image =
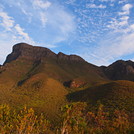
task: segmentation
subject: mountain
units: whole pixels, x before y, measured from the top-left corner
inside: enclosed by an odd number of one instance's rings
[[[13,48],[13,52],[7,56],[6,60],[4,63],[4,68],[6,69],[6,73],[10,67],[16,68],[15,70],[20,72],[20,68],[22,71],[23,65],[26,72],[23,72],[22,74],[25,78],[20,81],[19,82],[18,84],[27,80],[34,75],[31,73],[35,73],[35,69],[37,73],[41,72],[47,74],[48,76],[58,80],[64,83],[65,82],[66,83],[72,80],[77,79],[81,79],[85,81],[86,84],[87,80],[89,82],[93,85],[94,81],[99,82],[105,80],[106,78],[104,74],[100,68],[94,65],[88,63],[83,59],[80,57],[76,55],[66,55],[60,52],[57,54],[46,48],[33,46],[29,45],[25,43],[18,43],[20,44],[16,44]]]
[[[51,120],[55,120],[59,119],[59,112],[60,107],[72,101],[85,101],[90,102],[94,105],[100,99],[105,105],[107,101],[109,105],[114,104],[113,107],[117,107],[121,103],[121,107],[129,107],[131,102],[133,101],[133,82],[125,81],[112,81],[120,79],[129,80],[134,80],[133,70],[134,64],[132,61],[118,61],[114,63],[107,67],[99,67],[89,63],[80,57],[76,55],[67,55],[61,52],[57,54],[51,51],[50,49],[42,47],[34,46],[24,43],[20,43],[15,45],[14,44],[11,54],[8,55],[4,63],[0,68],[0,103],[3,104],[5,103],[19,110],[25,105],[34,108],[37,113],[45,112],[46,116]],[[124,98],[118,101],[117,97]],[[131,111],[130,108],[125,108],[129,111]],[[125,98],[129,98],[127,102]]]
[[[100,68],[96,66],[86,62],[85,60],[80,57],[76,55],[66,55],[60,52],[61,53],[56,54],[50,50],[46,48],[34,46],[24,43],[20,43],[13,46],[12,53],[7,56],[6,60],[3,65],[0,69],[0,103],[7,103],[16,108],[21,109],[25,104],[30,107],[32,107],[38,112],[44,111],[49,118],[54,119],[53,115],[54,116],[58,116],[59,108],[66,103],[67,103],[66,96],[72,90],[77,90],[77,88],[81,88],[87,85],[91,86],[108,81],[104,74]]]
[[[103,70],[105,74],[109,79],[116,80],[129,80],[134,81],[134,62],[133,62],[129,60],[127,61],[126,61],[121,60],[117,61],[107,67],[103,67]]]

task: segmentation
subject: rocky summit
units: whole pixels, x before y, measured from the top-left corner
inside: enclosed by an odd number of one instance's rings
[[[57,54],[56,54],[49,49],[47,48],[42,47],[34,46],[24,43],[20,43],[18,44],[17,44],[13,46],[13,50],[12,53],[8,55],[6,60],[4,64],[5,64],[17,59],[18,58],[22,58],[30,60],[40,60],[44,58],[49,58],[57,60],[61,60],[74,61],[83,61],[85,60],[80,57],[76,55],[66,55],[60,52]]]

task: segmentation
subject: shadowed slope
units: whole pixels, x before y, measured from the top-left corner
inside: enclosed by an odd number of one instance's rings
[[[117,61],[107,67],[103,68],[104,72],[109,79],[116,80],[129,80],[134,81],[134,62],[130,61],[131,60],[127,61],[120,60],[118,61]]]
[[[69,101],[84,101],[88,102],[92,104],[96,104],[99,101],[104,104],[109,108],[114,109],[112,108],[126,109],[128,111],[134,112],[134,82],[126,81],[116,81],[112,82],[104,84],[94,87],[90,88],[80,91],[75,92],[68,95],[67,97]]]

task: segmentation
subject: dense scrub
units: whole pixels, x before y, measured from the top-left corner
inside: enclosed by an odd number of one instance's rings
[[[92,111],[88,108],[86,103],[78,102],[76,103],[72,103],[61,108],[61,122],[57,123],[56,127],[55,125],[54,125],[49,121],[45,118],[45,114],[36,115],[33,109],[32,108],[28,109],[25,107],[20,111],[19,112],[14,110],[7,105],[1,105],[0,108],[0,133],[3,134],[130,134],[134,133],[132,116],[125,113],[125,111],[117,110],[111,113],[112,112],[105,111],[105,107],[104,106],[100,104],[96,110]]]

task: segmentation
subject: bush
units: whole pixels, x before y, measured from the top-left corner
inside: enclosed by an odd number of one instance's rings
[[[32,108],[28,109],[25,106],[21,111],[17,112],[16,111],[11,109],[8,105],[0,105],[0,133],[3,134],[48,134],[52,133],[59,134],[132,134],[134,131],[134,125],[132,121],[128,115],[122,110],[115,110],[113,113],[105,111],[105,109],[103,105],[99,105],[97,110],[93,112],[94,111],[91,111],[87,110],[87,104],[82,102],[78,102],[76,103],[72,103],[61,108],[61,123],[59,124],[54,128],[49,121],[45,118],[44,114],[36,115],[33,109]]]
[[[48,120],[46,120],[42,114],[40,116],[36,116],[33,109],[32,108],[28,109],[26,107],[18,113],[17,112],[10,109],[8,105],[1,105],[0,108],[0,132],[3,134],[33,134],[37,134],[44,133],[42,134],[48,133],[46,132],[50,130],[50,124]]]

